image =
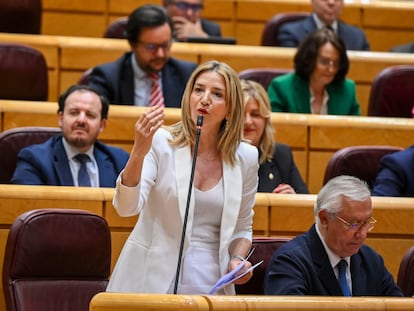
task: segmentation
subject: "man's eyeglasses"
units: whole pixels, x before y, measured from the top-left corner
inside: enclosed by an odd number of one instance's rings
[[[359,222],[351,223],[349,222],[337,215],[335,215],[336,219],[337,219],[348,227],[349,230],[353,232],[358,232],[362,229],[366,230],[369,232],[372,230],[377,222],[373,217],[371,217],[367,220],[363,222]]]
[[[176,2],[172,2],[172,4],[176,6],[179,10],[184,11],[186,11],[190,9],[194,12],[198,12],[202,10],[204,8],[203,4],[198,3],[194,4],[180,1]]]
[[[336,69],[339,68],[340,64],[339,61],[334,61],[328,58],[324,57],[318,57],[318,60],[319,64],[327,68],[331,66]]]
[[[147,51],[152,53],[157,51],[161,48],[163,51],[167,51],[171,46],[172,45],[172,41],[169,41],[161,44],[149,43],[139,42],[139,44],[143,46]]]

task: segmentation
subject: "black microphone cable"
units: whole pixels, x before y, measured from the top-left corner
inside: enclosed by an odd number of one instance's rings
[[[189,185],[188,194],[184,219],[180,245],[179,254],[176,273],[174,288],[174,294],[177,294],[178,282],[180,274],[181,264],[186,230],[190,203],[193,183],[195,167],[197,156],[198,149],[199,139],[201,133],[201,129],[203,122],[203,116],[199,115],[197,119],[196,137],[195,141],[191,172]]]

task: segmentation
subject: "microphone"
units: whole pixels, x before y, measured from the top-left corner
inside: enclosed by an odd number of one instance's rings
[[[201,133],[201,129],[203,122],[203,116],[198,114],[197,121],[196,136],[194,148],[194,152],[192,161],[192,165],[190,179],[185,213],[183,225],[181,237],[181,241],[180,246],[176,272],[174,288],[174,294],[177,294],[178,282],[180,274],[181,264],[183,252],[183,249],[187,224],[189,209],[191,197],[193,183],[195,167],[197,156],[198,149],[199,139]]]

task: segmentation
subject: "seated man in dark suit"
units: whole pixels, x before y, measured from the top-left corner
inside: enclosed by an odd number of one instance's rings
[[[188,79],[196,67],[195,63],[183,61],[171,57],[172,33],[173,26],[163,7],[154,5],[144,5],[131,13],[128,19],[126,34],[131,50],[115,61],[98,66],[93,69],[87,83],[96,89],[103,95],[108,98],[111,104],[117,104],[143,106],[148,106],[156,104],[168,107],[181,107],[181,98]],[[161,99],[155,102],[151,101],[153,89],[161,90]]]
[[[377,221],[372,216],[372,203],[369,189],[366,183],[355,177],[342,175],[334,178],[324,185],[317,197],[314,210],[316,223],[306,232],[283,245],[273,255],[265,275],[264,286],[265,294],[282,295],[364,296],[404,296],[385,266],[382,258],[375,250],[364,244],[368,232],[372,230]]]
[[[63,134],[51,138],[42,144],[32,145],[22,149],[18,154],[17,165],[11,182],[15,184],[38,185],[71,186],[115,187],[116,178],[124,167],[129,157],[128,153],[122,149],[105,145],[97,140],[98,135],[104,130],[108,114],[109,104],[107,99],[88,86],[84,85],[76,85],[71,87],[59,97],[58,122]]]
[[[380,164],[380,169],[375,181],[372,192],[372,196],[382,196],[405,197],[414,197],[414,145],[404,150],[387,155],[382,158]]]
[[[339,16],[343,8],[344,2],[343,0],[328,1],[324,0],[311,0],[313,12],[310,16],[301,20],[284,24],[281,27],[278,34],[278,41],[280,46],[287,47],[297,47],[302,40],[309,34],[317,29],[324,27],[332,28],[335,32],[345,43],[347,50],[364,50],[369,51],[370,47],[365,35],[362,30],[354,26],[349,25],[339,20]]]
[[[217,23],[201,18],[201,16],[204,6],[204,0],[163,0],[163,4],[168,14],[172,20],[173,26],[173,37],[178,41],[186,41],[190,37],[207,37],[212,36],[217,37],[221,37],[221,28]]]

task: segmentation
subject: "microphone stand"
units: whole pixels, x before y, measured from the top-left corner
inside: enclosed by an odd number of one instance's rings
[[[187,224],[188,216],[192,190],[193,182],[195,167],[197,156],[198,149],[199,139],[201,133],[201,129],[203,121],[203,116],[199,115],[197,119],[196,139],[195,140],[194,151],[189,185],[188,194],[184,219],[182,231],[181,240],[178,259],[176,274],[173,294],[177,294],[178,282],[180,274],[181,264],[183,252],[183,249]]]

